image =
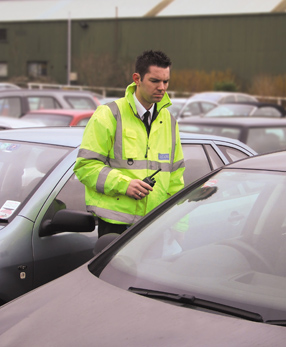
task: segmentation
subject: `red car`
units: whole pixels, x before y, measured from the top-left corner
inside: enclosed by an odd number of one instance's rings
[[[24,120],[35,121],[39,121],[47,126],[85,126],[90,118],[94,112],[93,108],[92,110],[87,110],[63,109],[45,109],[41,110],[30,111],[20,118]]]

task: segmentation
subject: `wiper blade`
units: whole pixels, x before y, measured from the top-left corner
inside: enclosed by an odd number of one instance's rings
[[[129,287],[128,291],[147,297],[155,299],[171,301],[172,302],[179,303],[211,310],[225,314],[231,315],[237,317],[257,322],[263,322],[263,319],[261,315],[257,313],[226,305],[202,299],[197,298],[194,296],[183,294],[183,295],[165,292],[153,290],[145,289],[141,288]]]
[[[268,324],[281,326],[286,327],[286,320],[267,320],[269,321],[264,322]]]

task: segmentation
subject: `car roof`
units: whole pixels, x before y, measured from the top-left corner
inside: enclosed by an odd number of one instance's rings
[[[85,127],[38,127],[36,128],[25,128],[9,130],[4,130],[0,132],[0,140],[5,140],[30,142],[46,144],[65,146],[77,148],[80,145]]]
[[[249,127],[270,126],[286,126],[286,118],[272,117],[235,117],[230,117],[193,117],[185,118],[180,120],[179,124],[188,124],[193,125],[197,124],[214,125],[226,125],[240,127],[245,127],[245,128]]]
[[[265,107],[271,107],[275,108],[281,112],[283,114],[285,114],[286,111],[284,107],[280,105],[271,103],[255,101],[239,101],[237,102],[230,102],[222,104],[219,104],[218,107],[220,107],[232,105],[238,106],[241,105],[248,105],[253,106],[258,108]]]
[[[44,114],[63,115],[72,116],[76,117],[84,115],[91,115],[94,113],[94,109],[89,109],[91,110],[85,109],[40,109],[36,110],[32,110],[27,112],[26,115],[29,114]]]
[[[65,146],[74,147],[78,147],[81,143],[83,134],[85,127],[35,127],[31,128],[23,128],[0,131],[0,140],[14,140],[48,144]],[[218,141],[236,144],[244,147],[254,152],[254,151],[248,148],[248,146],[242,143],[238,140],[230,139],[229,138],[212,135],[199,134],[191,133],[187,133],[181,132],[180,137],[182,142],[189,140],[206,141]]]
[[[181,130],[180,135],[181,141],[188,140],[194,140],[213,141],[218,141],[229,142],[245,146],[245,144],[238,140],[224,137],[210,134],[206,134],[190,133],[182,131]]]
[[[234,162],[228,165],[227,167],[229,168],[233,168],[237,169],[238,168],[245,169],[264,170],[273,171],[286,172],[286,152],[284,149],[283,151],[279,151],[271,153],[258,155],[256,156],[247,158],[240,161]]]
[[[217,102],[222,98],[228,95],[239,95],[248,96],[249,98],[253,98],[254,101],[255,99],[255,97],[251,95],[245,93],[237,92],[218,91],[206,91],[204,92],[200,92],[195,94],[190,97],[193,98],[204,98],[206,97],[214,101],[218,101]]]

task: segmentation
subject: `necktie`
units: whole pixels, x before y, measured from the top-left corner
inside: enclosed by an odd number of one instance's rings
[[[149,120],[150,112],[148,111],[146,111],[143,116],[143,122],[145,125],[148,135],[149,135],[150,129]]]

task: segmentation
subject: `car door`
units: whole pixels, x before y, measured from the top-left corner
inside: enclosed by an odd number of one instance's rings
[[[81,211],[86,211],[84,194],[85,194],[84,185],[78,181],[73,172],[74,162],[60,180],[52,191],[40,212],[35,223],[33,234],[34,260],[34,288],[44,283],[62,275],[74,269],[82,264],[92,258],[93,254],[92,252],[97,238],[97,225],[93,233],[81,233],[80,229],[78,233],[72,232],[65,232],[49,236],[40,237],[41,227],[46,220],[51,220],[55,213],[61,209],[65,209]]]

